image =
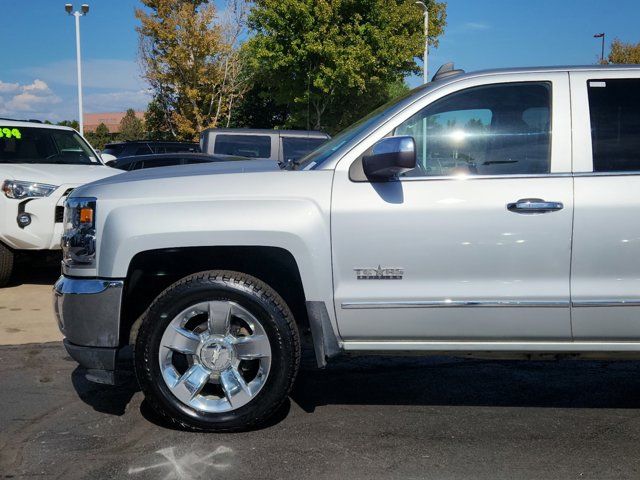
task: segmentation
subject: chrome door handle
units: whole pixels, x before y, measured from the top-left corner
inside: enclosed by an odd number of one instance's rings
[[[557,211],[563,209],[563,202],[547,201],[536,198],[528,198],[526,199],[521,199],[514,203],[507,204],[507,210],[517,213],[526,214],[543,213]]]

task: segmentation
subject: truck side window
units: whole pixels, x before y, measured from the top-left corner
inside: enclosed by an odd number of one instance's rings
[[[640,79],[607,79],[605,80],[588,80],[588,86],[593,158],[593,172],[640,171]]]
[[[246,135],[224,134],[217,134],[215,138],[214,154],[242,156],[252,158],[269,158],[271,155],[271,137],[266,135]]]
[[[490,175],[541,174],[550,172],[551,104],[551,85],[545,82],[536,83],[526,82],[475,87],[454,93],[431,104],[396,128],[393,135],[409,135],[414,137],[417,150],[417,168],[407,173],[408,176]]]

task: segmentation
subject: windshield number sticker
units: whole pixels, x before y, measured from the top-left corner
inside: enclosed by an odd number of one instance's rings
[[[0,138],[10,138],[21,139],[22,136],[20,130],[16,128],[12,128],[0,127]]]

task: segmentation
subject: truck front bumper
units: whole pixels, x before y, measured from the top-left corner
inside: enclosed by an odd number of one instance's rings
[[[64,344],[70,356],[90,372],[87,378],[104,383],[111,383],[118,364],[120,320],[120,314],[124,282],[120,280],[104,279],[84,279],[61,276],[55,284],[53,294],[54,309],[60,330],[65,336]]]

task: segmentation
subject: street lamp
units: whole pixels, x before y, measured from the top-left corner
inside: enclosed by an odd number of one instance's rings
[[[594,38],[600,38],[602,39],[601,48],[601,56],[600,63],[603,64],[604,64],[604,57],[605,37],[605,33],[603,32],[604,33],[594,34]]]
[[[83,4],[81,6],[80,11],[73,11],[73,5],[69,3],[65,4],[65,11],[70,15],[75,16],[76,40],[77,66],[78,99],[79,115],[79,131],[82,136],[83,134],[83,115],[82,92],[81,58],[80,39],[80,26],[79,21],[80,17],[86,15],[89,11],[89,4]]]
[[[415,3],[420,6],[423,10],[424,16],[424,30],[425,42],[423,58],[423,83],[428,83],[428,23],[429,19],[428,8],[426,4],[422,1],[416,1]]]

